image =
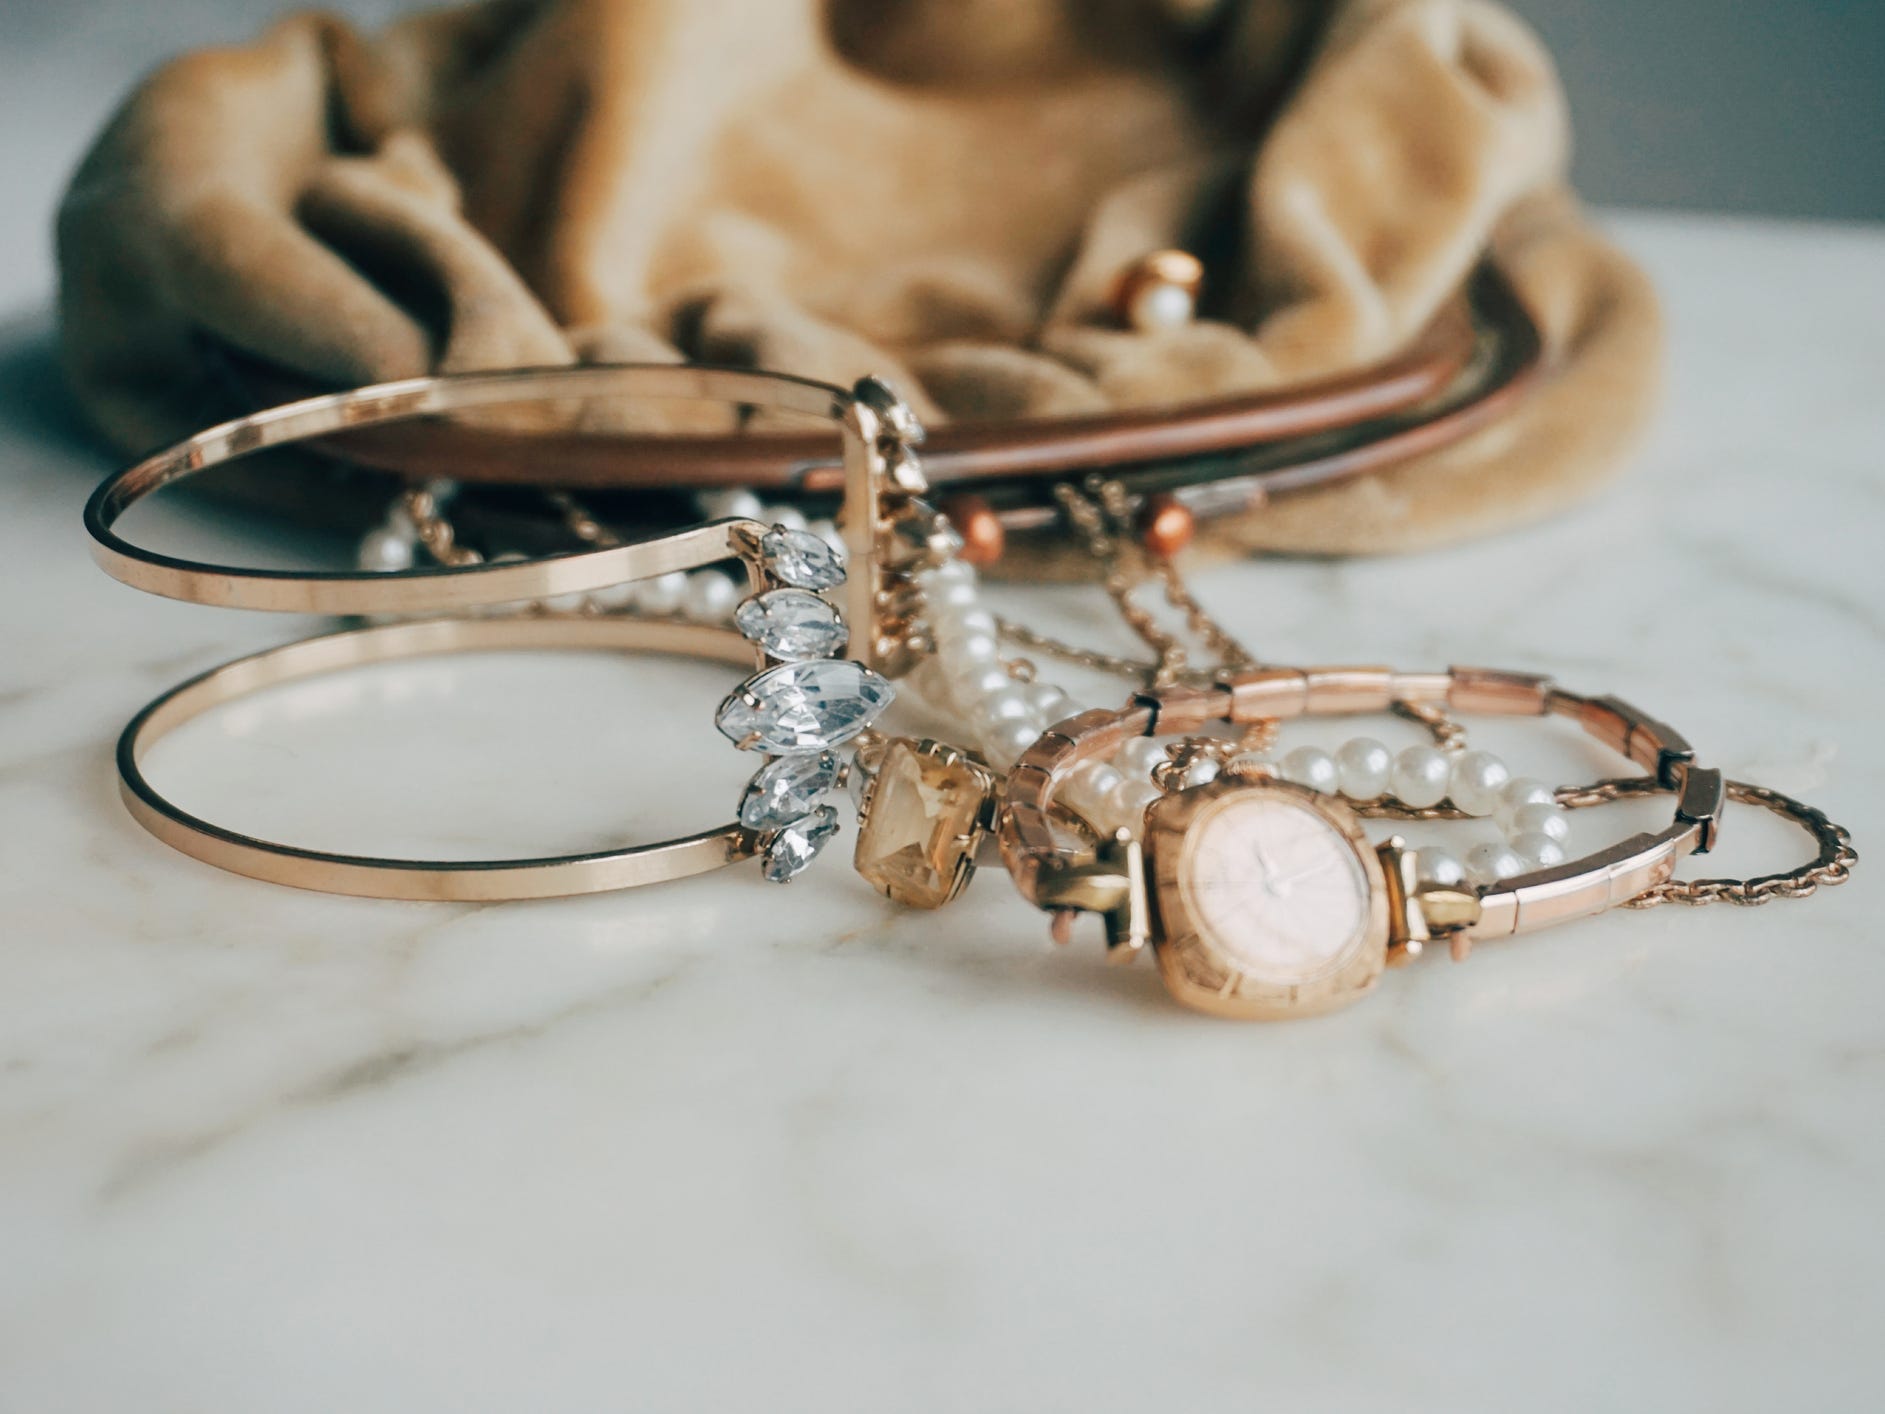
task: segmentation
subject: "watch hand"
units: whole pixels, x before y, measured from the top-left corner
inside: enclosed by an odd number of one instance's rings
[[[1286,889],[1303,880],[1313,876],[1334,865],[1335,860],[1325,856],[1315,864],[1280,878],[1274,881],[1276,887]]]

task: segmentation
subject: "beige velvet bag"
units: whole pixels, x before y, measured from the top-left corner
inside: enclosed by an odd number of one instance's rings
[[[1495,254],[1543,331],[1550,374],[1500,422],[1443,451],[1210,526],[1218,547],[1350,551],[1421,546],[1551,512],[1598,484],[1637,434],[1651,400],[1658,340],[1653,300],[1637,270],[1589,231],[1563,184],[1567,120],[1548,58],[1523,25],[1484,0],[490,0],[409,19],[369,38],[331,17],[297,15],[253,43],[181,57],[134,92],[76,173],[59,218],[64,346],[72,381],[99,425],[127,451],[176,437],[235,410],[215,353],[236,350],[316,386],[345,386],[423,373],[594,359],[738,361],[846,383],[870,371],[894,380],[936,423],[1164,406],[1323,378],[1386,358],[1429,323],[1485,252]],[[1123,331],[1107,306],[1122,265],[1162,245],[1196,250],[1210,271],[1200,320],[1162,335]],[[648,430],[713,429],[718,412],[660,407],[624,412],[621,425]]]

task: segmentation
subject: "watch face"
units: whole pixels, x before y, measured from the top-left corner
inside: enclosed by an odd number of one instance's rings
[[[1181,793],[1154,807],[1147,843],[1159,919],[1158,955],[1168,983],[1180,999],[1209,1010],[1248,1016],[1303,1014],[1339,1005],[1371,987],[1385,962],[1387,913],[1382,865],[1353,814],[1338,801],[1287,784],[1230,782]]]
[[[1255,792],[1232,798],[1193,825],[1179,879],[1193,920],[1221,951],[1251,974],[1284,986],[1308,982],[1336,965],[1367,927],[1370,887],[1353,843],[1321,814],[1289,796]]]

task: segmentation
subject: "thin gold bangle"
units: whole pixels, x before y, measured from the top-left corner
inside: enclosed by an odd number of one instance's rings
[[[710,659],[750,668],[754,647],[735,631],[683,623],[615,617],[552,617],[424,620],[349,630],[300,640],[227,663],[175,687],[145,707],[126,727],[116,749],[121,792],[132,815],[158,839],[207,864],[268,882],[327,892],[392,899],[482,901],[551,897],[627,888],[688,877],[753,856],[761,837],[736,823],[658,844],[560,856],[466,861],[404,860],[312,850],[252,837],[205,821],[171,802],[146,778],[141,765],[150,748],[180,725],[214,708],[269,687],[356,667],[461,652],[530,649],[643,652]]]
[[[914,460],[903,456],[898,439],[917,440],[913,422],[884,385],[868,379],[852,390],[772,372],[686,365],[604,364],[425,377],[310,398],[215,426],[111,476],[92,495],[83,514],[97,564],[122,582],[162,596],[213,606],[327,615],[448,613],[489,605],[587,593],[701,563],[700,547],[676,536],[552,555],[529,561],[431,567],[399,572],[352,571],[310,572],[227,566],[173,557],[132,545],[112,528],[142,498],[216,465],[259,451],[366,427],[524,402],[622,397],[721,401],[829,419],[841,434],[847,502],[840,522],[852,568],[845,606],[855,634],[867,634],[877,588],[874,560],[880,524],[862,492],[879,476],[914,475]],[[725,536],[727,523],[714,523],[693,532],[709,540]]]

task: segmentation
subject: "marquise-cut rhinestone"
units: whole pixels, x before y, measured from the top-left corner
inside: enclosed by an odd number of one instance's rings
[[[748,830],[763,831],[777,829],[809,813],[825,793],[835,787],[840,766],[837,758],[827,751],[784,756],[772,761],[755,774],[742,795],[739,807],[739,821]]]
[[[773,590],[743,601],[735,612],[734,621],[741,633],[764,649],[772,657],[787,661],[829,657],[844,650],[850,634],[838,610],[817,595],[804,589],[786,588]]]
[[[830,805],[821,805],[815,810],[779,828],[767,843],[763,859],[764,878],[773,883],[786,883],[803,871],[839,830],[839,816]]]
[[[843,583],[846,575],[844,564],[831,545],[812,532],[776,525],[761,537],[760,549],[772,574],[784,584],[805,590],[821,590],[833,588]]]
[[[846,660],[813,659],[778,665],[751,678],[722,703],[715,718],[717,728],[739,746],[776,755],[828,749],[849,740],[870,725],[891,703],[895,691],[885,678],[860,663]]]

